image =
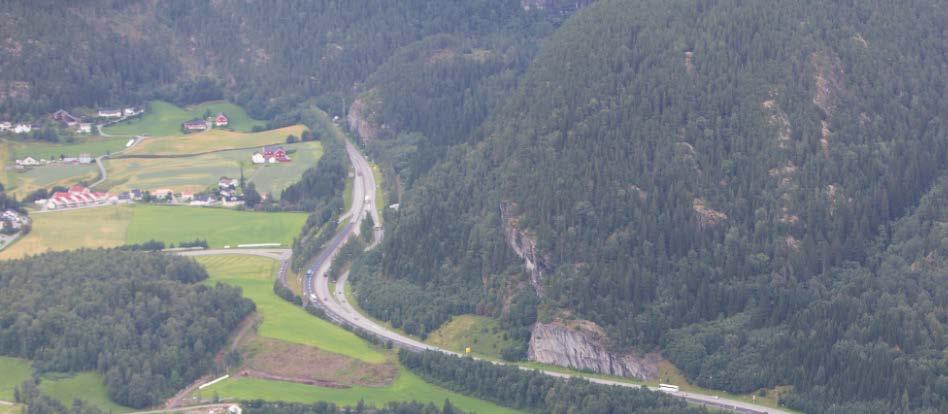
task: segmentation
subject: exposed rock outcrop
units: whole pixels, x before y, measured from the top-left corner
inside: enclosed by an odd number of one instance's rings
[[[722,212],[714,210],[706,206],[704,200],[696,197],[693,201],[693,209],[699,222],[699,226],[703,228],[713,226],[727,220],[728,216]]]
[[[524,265],[530,277],[530,281],[538,296],[543,297],[543,275],[551,273],[554,269],[552,258],[547,254],[542,254],[537,251],[536,239],[517,227],[518,219],[512,215],[512,204],[508,202],[500,202],[501,219],[503,223],[503,230],[506,243],[515,253],[519,257],[524,260]]]
[[[347,122],[350,130],[355,132],[363,139],[369,141],[379,139],[385,127],[379,125],[374,119],[375,117],[372,109],[377,103],[372,101],[376,94],[370,92],[354,100],[349,109],[347,116]]]
[[[838,105],[840,96],[845,94],[845,74],[841,60],[835,53],[829,52],[815,52],[810,55],[809,61],[813,68],[814,72],[814,80],[816,88],[813,98],[813,103],[821,109],[827,116],[831,116]]]
[[[528,353],[528,358],[533,361],[605,374],[647,380],[658,376],[658,368],[661,358],[658,354],[648,354],[641,356],[630,353],[617,353],[608,351],[603,345],[605,334],[599,326],[589,321],[578,320],[569,322],[537,323],[533,326]]]

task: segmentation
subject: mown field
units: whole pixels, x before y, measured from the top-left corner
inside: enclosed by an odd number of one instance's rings
[[[109,175],[107,180],[100,186],[113,192],[126,191],[132,189],[152,190],[166,188],[176,191],[202,191],[216,186],[220,176],[239,177],[242,169],[245,177],[257,187],[257,191],[263,194],[272,193],[277,199],[283,189],[299,180],[305,170],[315,165],[324,152],[320,142],[307,142],[283,146],[288,150],[296,150],[290,157],[292,161],[288,163],[258,165],[252,164],[250,158],[255,150],[238,150],[217,152],[198,156],[174,158],[128,158],[110,159],[104,162]]]
[[[305,221],[306,213],[271,213],[240,211],[226,209],[144,205],[119,205],[113,206],[33,214],[33,231],[1,252],[0,259],[11,259],[44,252],[48,250],[67,250],[81,248],[110,247],[156,239],[169,244],[193,240],[197,238],[206,239],[212,248],[228,245],[259,243],[281,243],[288,246]]]
[[[5,175],[6,181],[3,183],[8,192],[20,198],[38,189],[43,188],[49,189],[55,186],[67,186],[81,182],[94,182],[98,177],[98,169],[95,164],[84,164],[82,165],[59,165],[19,170],[9,170]]]
[[[8,192],[17,196],[21,197],[39,188],[47,188],[57,185],[67,185],[82,181],[94,181],[98,175],[95,165],[78,165],[43,167],[20,170],[14,169],[16,159],[22,159],[29,156],[39,159],[59,158],[60,156],[75,157],[82,153],[89,153],[94,157],[121,150],[127,141],[123,138],[109,138],[88,137],[80,139],[73,143],[65,143],[53,144],[43,142],[7,140],[0,143],[0,168],[3,168],[3,174],[0,174],[0,181]]]
[[[494,414],[521,413],[519,411],[453,392],[425,382],[404,368],[399,376],[389,387],[355,387],[343,389],[318,387],[301,384],[252,378],[232,378],[207,388],[199,394],[207,399],[216,393],[220,398],[230,400],[261,399],[273,401],[281,401],[307,403],[326,401],[341,405],[355,405],[361,400],[368,404],[379,405],[394,401],[412,401],[429,402],[440,406],[445,400],[449,400],[457,407],[480,414]]]
[[[272,290],[274,277],[279,266],[277,261],[261,257],[224,255],[220,256],[204,256],[195,258],[206,267],[211,275],[210,281],[214,283],[219,281],[241,287],[245,296],[257,303],[257,312],[262,315],[263,321],[258,330],[258,334],[262,336],[315,347],[370,363],[385,363],[386,356],[352,333],[333,324],[310,315],[301,308],[293,305],[275,295]]]
[[[108,412],[119,413],[133,411],[133,409],[119,405],[110,400],[101,375],[96,372],[89,371],[73,374],[51,374],[45,375],[41,378],[40,389],[43,393],[59,401],[69,408],[77,398]]]
[[[375,363],[394,363],[394,355],[388,351],[375,349],[353,334],[335,325],[313,316],[276,296],[272,291],[273,279],[278,266],[276,261],[260,257],[223,255],[196,257],[198,261],[206,266],[211,276],[209,283],[223,282],[241,287],[245,296],[254,301],[264,320],[258,329],[258,335],[315,347],[363,361]],[[198,392],[199,397],[208,399],[216,395],[223,399],[263,399],[273,401],[305,402],[328,401],[341,405],[356,405],[360,400],[379,405],[392,401],[404,401],[415,400],[434,403],[440,405],[447,399],[463,409],[480,413],[514,413],[518,412],[480,400],[452,392],[425,382],[402,367],[392,384],[382,387],[328,388],[297,383],[242,377],[232,378]]]
[[[229,124],[228,128],[237,131],[251,131],[254,126],[264,127],[267,122],[253,119],[239,106],[228,102],[220,101],[207,102],[183,108],[164,101],[151,101],[146,106],[146,113],[140,118],[112,125],[103,129],[106,134],[121,136],[145,135],[156,136],[179,135],[181,131],[181,123],[194,118],[203,116],[208,109],[214,115],[222,112],[229,117]]]
[[[203,132],[184,135],[178,134],[166,136],[148,138],[128,150],[125,154],[134,155],[159,155],[192,154],[229,149],[255,147],[274,144],[284,144],[288,135],[294,135],[299,137],[306,128],[301,124],[287,127],[253,133],[238,132],[223,130],[211,130]]]

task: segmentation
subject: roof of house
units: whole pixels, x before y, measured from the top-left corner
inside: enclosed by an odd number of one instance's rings
[[[203,120],[197,119],[194,119],[186,121],[183,123],[185,126],[189,126],[194,125],[192,126],[202,125],[206,126],[206,122]]]
[[[69,193],[82,193],[89,192],[89,190],[85,187],[81,185],[75,184],[77,185],[72,185],[68,190]]]

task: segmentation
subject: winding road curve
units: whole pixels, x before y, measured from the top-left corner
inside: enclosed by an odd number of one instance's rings
[[[304,301],[323,309],[330,318],[346,325],[362,329],[399,347],[412,351],[428,350],[453,355],[460,355],[455,352],[430,345],[392,331],[363,315],[346,300],[344,290],[348,275],[344,275],[337,280],[335,292],[330,291],[328,273],[332,258],[338,252],[349,237],[359,232],[361,222],[367,212],[371,215],[375,223],[380,223],[375,206],[375,183],[371,168],[362,154],[350,143],[346,141],[347,152],[356,172],[354,185],[352,206],[347,214],[351,217],[350,223],[337,233],[324,250],[308,267],[310,274],[306,278],[304,285]],[[740,413],[767,414],[793,414],[788,411],[721,397],[681,391],[667,394],[690,402]],[[591,377],[580,374],[573,375],[543,370],[537,370],[542,374],[563,378],[579,377],[594,383],[642,389],[640,385]],[[381,239],[382,233],[377,229],[373,247]],[[507,364],[502,362],[488,361],[497,364]],[[657,392],[657,388],[648,388]]]

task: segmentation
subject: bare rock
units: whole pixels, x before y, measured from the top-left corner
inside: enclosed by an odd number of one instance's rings
[[[619,353],[608,351],[603,344],[605,337],[603,329],[591,321],[576,320],[568,322],[536,323],[533,328],[528,351],[528,358],[533,361],[604,374],[648,380],[656,378],[658,374],[658,366],[662,359],[658,354],[648,354],[641,356],[631,353]]]

